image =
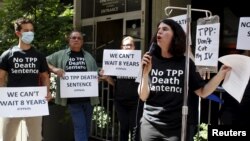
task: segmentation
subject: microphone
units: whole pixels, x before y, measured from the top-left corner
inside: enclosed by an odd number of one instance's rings
[[[149,52],[148,50],[149,53],[147,53],[151,56],[152,56],[154,51],[155,51],[156,47],[157,44],[154,42],[152,42],[149,48]],[[143,70],[145,66],[146,65],[143,65]]]
[[[157,44],[154,42],[152,42],[150,46],[149,51],[148,51],[150,56],[152,56],[154,51],[155,51],[156,47]]]

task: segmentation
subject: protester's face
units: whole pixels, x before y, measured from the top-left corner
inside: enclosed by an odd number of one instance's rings
[[[172,39],[174,35],[172,28],[168,25],[164,23],[160,23],[159,27],[158,25],[157,38],[157,43],[161,48],[165,47],[169,47],[171,43]]]
[[[20,31],[16,31],[16,35],[19,37],[21,37],[23,32],[34,32],[34,29],[32,24],[30,23],[26,23],[28,24],[22,24],[21,26],[21,30]]]
[[[123,40],[122,45],[122,49],[125,50],[134,50],[135,48],[135,46],[132,40],[128,39],[127,40]]]
[[[76,51],[80,51],[81,48],[83,44],[83,35],[82,37],[81,33],[77,32],[72,32],[69,38],[69,48],[70,46],[71,50]]]

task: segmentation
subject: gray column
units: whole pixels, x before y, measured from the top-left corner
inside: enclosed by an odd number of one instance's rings
[[[81,0],[74,0],[74,11],[73,22],[73,26],[75,30],[81,30]]]

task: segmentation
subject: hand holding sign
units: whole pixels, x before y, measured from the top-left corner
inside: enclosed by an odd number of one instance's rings
[[[64,76],[60,79],[60,87],[61,97],[63,98],[67,98],[72,97],[70,98],[79,97],[97,97],[98,95],[98,77],[97,72],[66,72]]]
[[[47,94],[47,88],[45,87],[1,87],[0,89],[1,93],[0,108],[0,116],[3,117],[26,117],[49,115],[48,108],[48,103],[45,98]]]
[[[231,67],[232,69],[230,73],[228,73],[222,85],[223,88],[239,102],[241,102],[245,89],[249,81],[250,73],[250,57],[242,55],[232,54],[234,55],[226,55],[219,58],[219,61],[226,65]]]

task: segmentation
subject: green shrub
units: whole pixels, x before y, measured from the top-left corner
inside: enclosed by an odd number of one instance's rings
[[[207,138],[208,134],[207,136],[208,130],[208,125],[204,123],[201,123],[199,126],[199,130],[194,137],[194,141],[207,141]]]
[[[97,127],[102,128],[106,128],[111,121],[111,118],[110,117],[105,110],[105,108],[100,106],[95,106],[93,111],[93,115],[92,120],[94,120],[96,122],[97,126]]]

